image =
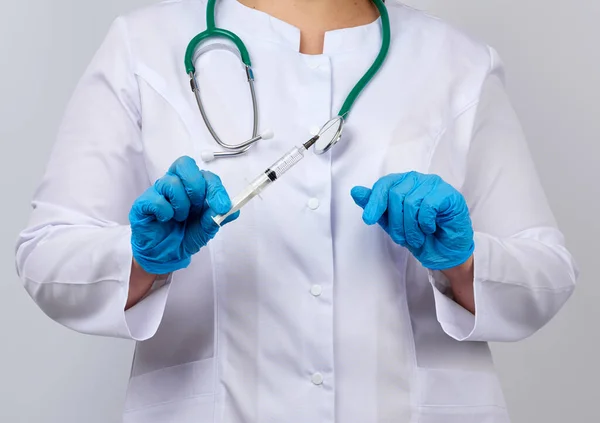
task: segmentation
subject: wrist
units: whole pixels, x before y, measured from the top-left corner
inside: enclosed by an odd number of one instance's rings
[[[155,277],[162,275],[168,275],[174,272],[188,267],[191,262],[191,258],[187,257],[179,260],[171,260],[164,262],[160,262],[154,259],[145,257],[143,254],[134,254],[134,266],[138,266],[140,270],[147,274],[152,275]]]
[[[475,314],[474,272],[474,256],[472,255],[462,264],[450,269],[444,270],[442,272],[447,278],[449,280],[451,289],[453,293],[455,301],[460,305],[473,314]]]
[[[467,280],[472,282],[473,278],[474,270],[474,257],[472,254],[465,262],[457,266],[447,269],[441,271],[449,280],[462,281]]]
[[[126,305],[126,310],[132,307],[140,301],[151,289],[158,276],[158,275],[147,272],[135,259],[132,260],[131,273],[129,283],[128,299]]]
[[[145,280],[152,279],[152,280],[156,279],[159,275],[146,271],[134,257],[132,260],[132,275]]]

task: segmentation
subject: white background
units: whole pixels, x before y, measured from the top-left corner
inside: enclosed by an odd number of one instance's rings
[[[600,166],[600,2],[593,0],[547,1],[539,0],[412,0],[407,3],[433,12],[497,48],[507,66],[510,95],[521,118],[550,202],[583,273],[575,295],[557,318],[535,336],[521,343],[492,346],[514,423],[591,423],[600,421],[600,329],[600,285],[595,268],[599,262]],[[65,106],[76,83],[116,15],[153,1],[149,0],[27,0],[0,2],[0,139],[2,143],[0,189],[0,372],[0,422],[14,423],[118,423],[130,367],[132,344],[124,341],[95,338],[68,331],[46,318],[26,295],[14,272],[14,240],[26,223],[31,195],[41,176]]]

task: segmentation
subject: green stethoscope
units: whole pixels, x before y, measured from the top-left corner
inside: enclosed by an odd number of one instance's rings
[[[188,46],[185,57],[185,67],[190,78],[191,88],[195,96],[202,117],[210,133],[217,143],[227,151],[213,152],[203,152],[202,157],[203,161],[211,161],[217,158],[233,157],[246,153],[258,140],[273,138],[273,133],[269,131],[258,134],[258,108],[254,84],[254,77],[249,52],[240,38],[231,31],[217,27],[215,23],[215,12],[216,0],[208,0],[206,16],[207,16],[207,29],[195,37]],[[224,142],[215,131],[208,118],[201,98],[199,85],[196,76],[195,62],[200,55],[206,52],[218,48],[229,51],[236,55],[244,65],[251,95],[253,107],[253,127],[252,138],[240,144],[229,144]],[[391,31],[389,17],[386,7],[382,0],[372,0],[380,12],[382,27],[382,45],[379,53],[372,65],[353,88],[336,116],[323,126],[321,134],[327,132],[326,142],[314,146],[316,153],[321,154],[329,150],[341,137],[344,122],[358,97],[380,69],[388,54],[391,37]],[[213,43],[201,47],[202,43],[213,38],[221,38],[231,41],[235,45]]]

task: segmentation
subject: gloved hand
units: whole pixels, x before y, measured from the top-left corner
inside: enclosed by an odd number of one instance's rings
[[[195,161],[186,156],[175,161],[168,172],[134,202],[129,216],[132,233],[131,241],[134,258],[145,271],[151,274],[164,275],[189,266],[192,257],[214,237],[220,228],[212,219],[214,215],[227,213],[231,208],[231,201],[218,176],[206,171],[200,171]],[[240,216],[238,211],[223,223],[230,222]]]
[[[389,234],[394,242],[408,249],[423,266],[431,270],[445,270],[462,264],[470,258],[474,250],[473,230],[468,208],[465,199],[459,192],[436,175],[426,175],[414,172],[399,174],[393,174],[383,177],[376,182],[372,190],[365,187],[354,187],[351,194],[356,204],[364,209],[363,219],[369,226],[377,223]]]

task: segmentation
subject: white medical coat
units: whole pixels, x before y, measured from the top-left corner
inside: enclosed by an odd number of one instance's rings
[[[299,54],[299,29],[232,0],[217,3],[217,24],[238,34],[248,46],[254,65],[261,129],[273,128],[276,138],[258,143],[246,156],[203,164],[200,153],[217,149],[199,114],[182,61],[189,40],[205,28],[205,0],[165,1],[118,18],[79,84],[66,113],[48,168],[34,199],[31,221],[18,240],[17,268],[28,292],[49,317],[78,332],[138,340],[124,415],[126,423],[176,422],[181,423],[507,423],[507,412],[486,341],[517,341],[534,333],[554,316],[573,291],[577,271],[547,204],[521,130],[503,88],[503,67],[495,51],[424,13],[396,4],[388,4],[393,34],[390,53],[381,72],[359,98],[348,119],[343,141],[326,155],[309,155],[258,199],[245,206],[238,221],[223,228],[212,242],[195,256],[189,268],[175,273],[134,308],[124,312],[132,259],[128,213],[134,200],[182,155],[194,157],[202,168],[217,173],[232,196],[288,149],[309,139],[313,130],[335,115],[354,84],[372,63],[381,45],[380,20],[364,26],[327,32],[322,56]],[[367,227],[349,193],[354,185],[370,186],[383,175],[411,171],[438,174],[466,196],[475,230],[475,317],[455,302],[442,274],[428,271],[378,227]],[[237,58],[228,52],[212,51],[197,59],[198,76],[208,113],[220,135],[233,144],[245,140],[251,131],[251,105],[244,72]]]

